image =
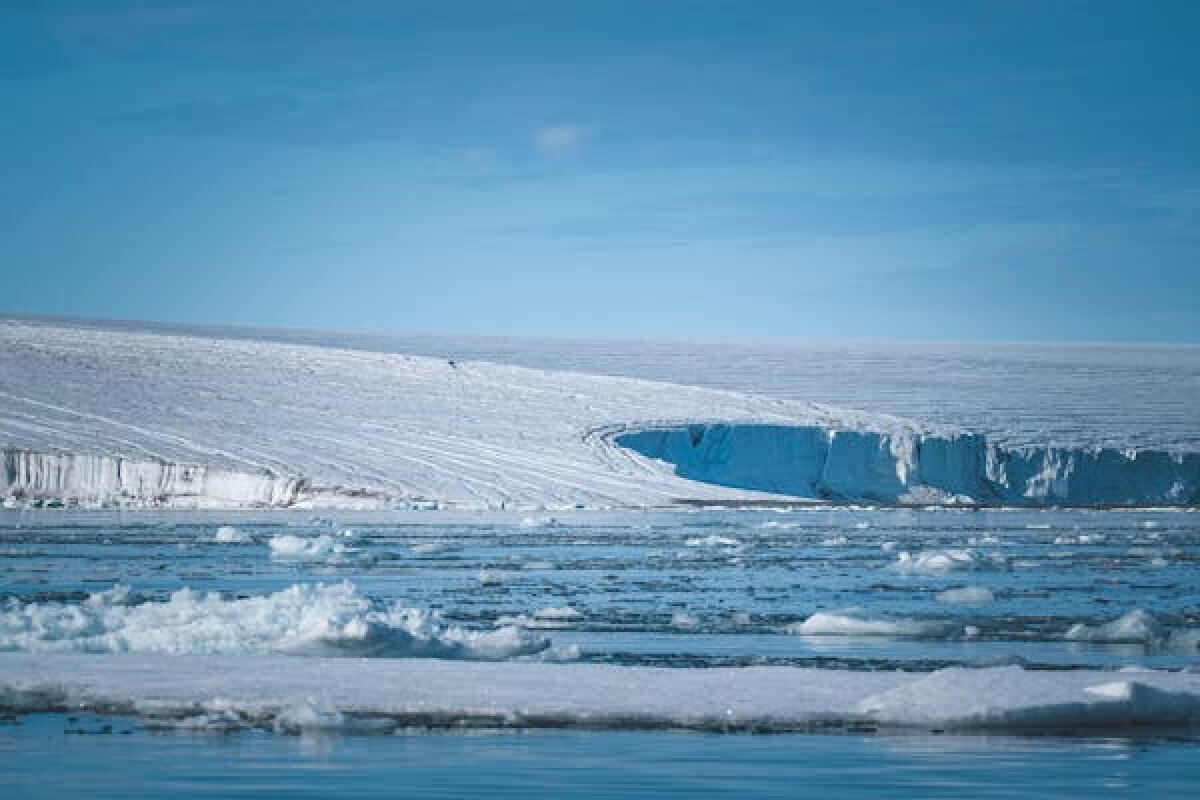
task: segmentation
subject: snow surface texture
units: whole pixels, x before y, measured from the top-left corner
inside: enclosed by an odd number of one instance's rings
[[[806,342],[564,339],[457,335],[392,335],[140,322],[60,320],[25,317],[34,324],[67,325],[105,331],[148,331],[232,340],[312,345],[370,352],[415,355],[645,379],[767,395],[907,417],[928,425],[948,425],[985,434],[989,440],[1007,447],[1053,444],[1065,447],[1179,451],[1200,451],[1200,346],[1060,345],[1029,343],[913,343],[810,341]]]
[[[431,505],[468,508],[664,506],[678,501],[737,502],[774,498],[893,503],[940,503],[1185,505],[1200,499],[1200,452],[1184,441],[1179,450],[997,445],[984,436],[875,414],[834,410],[793,400],[630,379],[246,339],[213,338],[8,320],[0,322],[0,442],[5,455],[0,493],[6,504],[53,501],[93,505],[224,507],[381,507]]]
[[[1200,674],[1175,672],[1027,671],[1017,667],[951,668],[931,673],[861,672],[780,667],[717,668],[700,670],[577,664],[447,662],[416,659],[301,659],[285,656],[203,656],[181,660],[167,655],[0,654],[0,710],[12,713],[65,709],[138,714],[154,726],[230,730],[253,727],[289,733],[311,730],[391,732],[403,727],[548,727],[660,729],[673,728],[718,731],[824,731],[841,729],[920,728],[943,730],[1039,730],[1092,733],[1153,726],[1185,726],[1200,723]]]

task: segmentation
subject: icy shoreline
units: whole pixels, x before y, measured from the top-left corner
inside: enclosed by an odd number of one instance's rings
[[[408,727],[479,728],[677,729],[722,732],[812,732],[883,729],[1094,733],[1144,728],[1190,727],[1200,723],[1200,674],[1141,671],[1028,671],[1017,667],[951,668],[931,673],[861,672],[783,667],[676,669],[575,664],[446,662],[417,659],[333,659],[278,656],[203,657],[0,654],[0,708],[8,713],[74,710],[137,715],[162,727],[220,730],[258,728],[287,733],[314,730],[385,733]]]

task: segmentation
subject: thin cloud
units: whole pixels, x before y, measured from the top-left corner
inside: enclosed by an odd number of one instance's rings
[[[539,151],[545,155],[552,156],[561,155],[575,148],[586,133],[586,128],[578,125],[562,124],[557,124],[538,129],[534,134],[534,141]]]

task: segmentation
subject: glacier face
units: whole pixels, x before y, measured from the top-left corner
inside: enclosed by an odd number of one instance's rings
[[[788,398],[617,377],[306,344],[45,321],[0,320],[0,444],[4,458],[0,496],[7,505],[46,502],[86,505],[223,507],[324,506],[385,507],[417,503],[466,508],[664,506],[678,501],[733,502],[782,498],[893,503],[971,503],[1025,505],[1185,505],[1199,502],[1200,452],[1188,434],[1171,434],[1177,447],[1117,446],[1106,440],[1038,442],[1026,434],[1016,440],[878,414],[840,410]]]
[[[1200,504],[1200,453],[1028,446],[1013,449],[990,442],[981,433],[838,430],[823,427],[720,423],[665,426],[617,434],[616,443],[672,465],[681,477],[740,488],[835,501],[926,504],[951,503],[1027,506],[1056,505],[1093,506],[1172,506]]]
[[[350,505],[371,505],[369,492],[352,492],[336,487],[322,487],[301,476],[279,476],[269,472],[251,473],[215,468],[202,464],[174,463],[156,459],[139,459],[87,453],[51,453],[9,448],[3,451],[2,494],[12,506],[23,501],[61,503],[86,506],[177,506],[215,508],[322,507],[344,507]]]

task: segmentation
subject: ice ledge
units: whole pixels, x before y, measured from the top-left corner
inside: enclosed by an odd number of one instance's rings
[[[5,507],[38,506],[221,508],[352,507],[378,507],[396,499],[370,490],[316,485],[306,477],[232,471],[199,464],[174,463],[157,459],[137,459],[113,455],[43,452],[8,447],[3,451],[3,470],[0,474],[0,497]]]
[[[706,483],[800,497],[846,502],[1036,506],[1191,506],[1200,504],[1200,453],[1044,446],[1005,447],[988,441],[983,435],[964,432],[924,432],[906,427],[888,431],[837,429],[815,426],[717,422],[655,425],[613,433],[613,443],[670,465],[678,476]]]

